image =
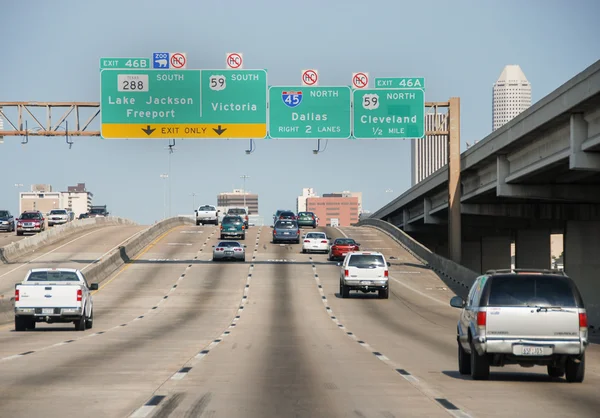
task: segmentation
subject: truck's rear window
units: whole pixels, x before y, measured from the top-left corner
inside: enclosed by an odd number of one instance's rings
[[[47,282],[70,281],[79,281],[77,274],[73,272],[59,271],[44,271],[40,272],[32,272],[26,281],[43,281]]]
[[[356,267],[381,267],[385,266],[385,263],[383,257],[379,255],[353,254],[348,263],[349,266]]]
[[[570,282],[567,278],[559,277],[517,275],[515,276],[497,276],[492,278],[489,297],[488,306],[511,307],[532,306],[577,307],[575,296]]]
[[[198,209],[201,211],[215,211],[216,209],[214,207],[210,206],[202,206]]]

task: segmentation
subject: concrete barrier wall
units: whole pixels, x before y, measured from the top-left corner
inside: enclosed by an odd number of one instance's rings
[[[105,255],[88,269],[82,271],[89,283],[102,283],[121,267],[126,263],[131,262],[132,258],[159,237],[173,228],[183,225],[194,225],[195,223],[191,218],[183,217],[173,217],[157,223],[151,226],[132,237],[118,248]],[[13,298],[9,299],[0,299],[0,324],[5,324],[14,321],[14,305]]]
[[[136,225],[136,223],[127,219],[116,217],[96,217],[79,220],[75,220],[63,225],[58,225],[47,229],[44,232],[29,236],[0,248],[0,262],[5,264],[14,262],[19,258],[43,246],[52,244],[81,231],[103,226],[122,225]]]
[[[439,255],[434,253],[400,229],[389,223],[378,219],[366,219],[359,222],[356,226],[368,226],[376,228],[388,234],[393,238],[413,255],[438,274],[445,284],[458,295],[465,299],[473,282],[480,274]]]

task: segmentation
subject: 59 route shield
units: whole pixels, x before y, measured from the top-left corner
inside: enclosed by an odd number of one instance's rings
[[[302,101],[302,91],[283,91],[281,96],[284,103],[286,105],[291,108],[294,108],[298,106]]]

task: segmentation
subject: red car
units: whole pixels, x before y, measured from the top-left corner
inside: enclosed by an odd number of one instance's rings
[[[330,261],[337,259],[343,259],[347,253],[360,250],[360,244],[353,239],[349,238],[337,238],[330,247],[328,259]]]

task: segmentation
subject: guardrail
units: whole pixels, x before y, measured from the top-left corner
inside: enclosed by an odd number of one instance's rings
[[[368,218],[358,222],[355,226],[368,226],[376,228],[386,233],[394,239],[408,251],[436,273],[444,282],[450,288],[459,296],[466,298],[473,281],[480,275],[478,273],[437,254],[436,254],[411,237],[403,231],[390,223],[377,219]]]
[[[79,220],[74,220],[65,224],[48,228],[43,232],[33,235],[12,243],[0,248],[0,263],[8,264],[44,245],[49,245],[67,237],[79,231],[90,229],[100,226],[117,225],[136,225],[136,223],[128,219],[117,217],[95,217]]]
[[[133,257],[164,233],[178,226],[185,225],[193,225],[196,223],[191,218],[185,217],[174,217],[159,222],[136,234],[120,246],[111,252],[106,254],[88,269],[83,271],[88,283],[97,283],[101,284],[123,265],[130,262]],[[13,297],[9,299],[0,299],[0,324],[5,324],[14,320],[14,304]]]

